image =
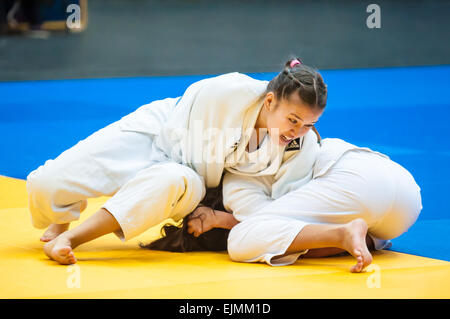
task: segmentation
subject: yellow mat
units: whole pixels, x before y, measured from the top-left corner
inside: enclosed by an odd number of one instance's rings
[[[354,260],[351,256],[300,260],[292,266],[274,267],[263,264],[249,264],[232,262],[225,253],[202,252],[190,253],[175,253],[144,250],[138,247],[138,242],[149,242],[158,236],[159,228],[155,227],[133,240],[123,243],[112,234],[81,246],[74,251],[79,263],[69,266],[62,266],[48,259],[42,251],[43,244],[38,240],[43,231],[32,228],[27,209],[27,199],[24,181],[0,176],[0,298],[276,298],[450,298],[450,262],[387,251],[375,252],[373,265],[365,273],[353,274],[348,271]],[[81,222],[98,209],[106,198],[89,200],[88,208],[82,215]]]

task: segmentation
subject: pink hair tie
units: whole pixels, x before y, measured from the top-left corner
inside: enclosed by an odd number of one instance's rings
[[[303,63],[297,59],[293,59],[295,60],[292,60],[290,64],[290,68],[292,68],[299,64]]]

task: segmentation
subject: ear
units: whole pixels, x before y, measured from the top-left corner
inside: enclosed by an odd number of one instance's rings
[[[277,100],[276,102],[276,99],[275,94],[271,91],[270,91],[267,93],[266,94],[264,102],[264,106],[268,111],[272,111],[275,108]]]

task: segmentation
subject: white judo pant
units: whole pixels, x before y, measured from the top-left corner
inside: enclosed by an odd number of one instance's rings
[[[276,258],[274,256],[282,256],[295,238],[307,224],[345,224],[357,218],[363,218],[368,225],[368,233],[375,242],[376,249],[382,249],[383,241],[395,238],[408,230],[417,219],[422,208],[420,190],[411,174],[405,169],[396,163],[375,153],[361,150],[353,150],[346,153],[323,175],[271,202],[255,215],[237,224],[230,232],[228,239],[228,252],[231,260],[243,262],[265,262],[272,266],[293,264],[305,251]]]
[[[115,234],[123,241],[130,239],[168,218],[179,220],[194,210],[205,195],[204,179],[189,167],[173,162],[161,151],[155,147],[152,135],[121,129],[120,120],[96,132],[61,154],[55,160],[49,160],[27,176],[27,186],[32,225],[38,228],[47,228],[51,223],[62,224],[77,220],[87,205],[87,198],[97,197],[105,195],[112,197],[102,206],[112,214],[120,225],[121,231]]]

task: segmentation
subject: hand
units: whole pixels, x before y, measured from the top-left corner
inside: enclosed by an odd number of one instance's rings
[[[214,228],[216,223],[216,216],[214,211],[212,208],[204,206],[199,206],[191,213],[188,219],[187,226],[188,224],[188,233],[192,234],[193,236],[197,237],[206,232]]]

